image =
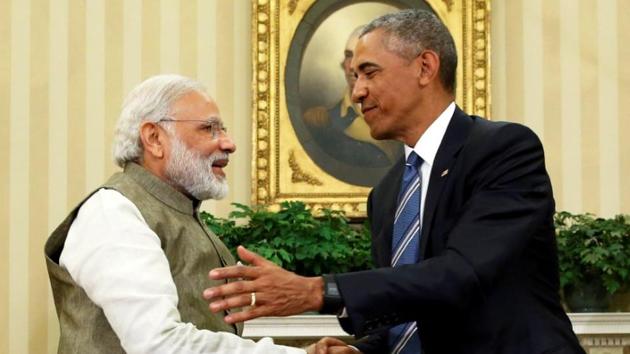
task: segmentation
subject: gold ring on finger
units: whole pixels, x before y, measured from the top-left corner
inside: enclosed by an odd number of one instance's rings
[[[250,297],[251,297],[250,306],[251,307],[255,306],[256,304],[256,294],[255,292],[251,292]]]

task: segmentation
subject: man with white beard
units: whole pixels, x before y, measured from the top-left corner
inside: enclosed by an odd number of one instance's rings
[[[222,319],[227,313],[210,314],[202,294],[203,289],[223,283],[207,280],[207,270],[234,264],[234,259],[223,243],[203,225],[199,218],[198,209],[202,200],[223,198],[228,190],[223,169],[228,163],[229,155],[235,151],[235,145],[223,126],[217,106],[198,82],[175,74],[151,77],[132,90],[124,103],[114,138],[114,159],[123,171],[116,174],[79,204],[49,238],[45,247],[46,259],[60,325],[59,353],[305,353],[302,349],[274,345],[269,338],[256,342],[239,338],[243,326],[226,324]]]

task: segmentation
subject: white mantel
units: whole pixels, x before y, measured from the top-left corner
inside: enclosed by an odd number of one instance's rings
[[[251,338],[269,337],[278,338],[319,338],[323,336],[348,337],[350,336],[341,329],[335,316],[319,315],[297,315],[299,316],[261,318],[246,322],[243,336]],[[630,313],[572,313],[568,315],[572,322],[575,333],[579,335],[599,335],[604,334],[613,335],[630,335]]]
[[[341,329],[335,316],[315,315],[299,315],[288,317],[274,317],[262,318],[246,322],[243,337],[253,338],[270,337],[276,339],[293,340],[318,339],[325,336],[331,336],[349,340],[349,335]],[[569,313],[575,333],[580,337],[581,344],[592,353],[623,353],[623,347],[630,346],[630,313]],[[600,348],[608,348],[603,352],[599,351]]]
[[[630,335],[630,313],[570,313],[569,316],[571,320],[575,333],[579,335],[586,334],[613,334]]]

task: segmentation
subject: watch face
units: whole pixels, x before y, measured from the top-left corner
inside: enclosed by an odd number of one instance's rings
[[[321,309],[320,308],[320,313],[325,314],[339,314],[343,308],[344,304],[338,287],[334,277],[330,275],[324,275],[324,286],[323,305]]]
[[[326,295],[329,296],[336,296],[334,297],[340,296],[339,290],[338,289],[336,283],[332,282],[328,282],[330,283],[327,283],[326,291]]]

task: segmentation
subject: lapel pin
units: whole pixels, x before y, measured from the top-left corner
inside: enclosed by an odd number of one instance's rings
[[[441,177],[443,177],[447,175],[449,171],[447,168],[446,170],[445,170],[441,173]]]

